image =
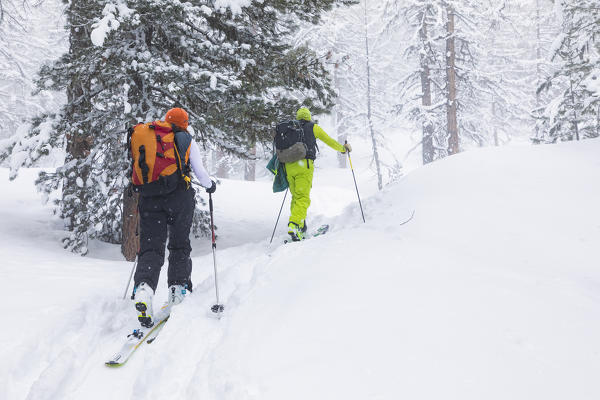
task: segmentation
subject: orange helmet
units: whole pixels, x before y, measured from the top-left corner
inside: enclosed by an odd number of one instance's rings
[[[184,109],[180,108],[171,108],[166,114],[165,118],[165,122],[175,125],[187,131],[189,119],[188,113]]]

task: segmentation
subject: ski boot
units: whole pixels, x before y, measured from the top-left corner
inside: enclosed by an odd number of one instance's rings
[[[142,327],[149,328],[154,325],[153,319],[152,306],[152,302],[154,291],[146,282],[143,282],[134,288],[134,293],[135,309],[139,312],[138,319]]]
[[[292,241],[300,241],[304,239],[305,237],[305,231],[297,224],[293,222],[290,222],[288,226],[288,233],[290,236]]]
[[[187,294],[187,285],[182,285],[176,284],[178,285],[173,285],[169,286],[168,302],[170,307],[180,304],[184,299]]]
[[[170,315],[172,307],[179,304],[183,301],[187,294],[187,284],[183,285],[177,284],[169,286],[168,291],[168,298],[167,300],[156,314],[155,318],[158,322],[166,318]]]

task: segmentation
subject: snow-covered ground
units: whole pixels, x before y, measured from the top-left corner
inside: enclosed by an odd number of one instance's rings
[[[215,195],[220,238],[217,253],[220,289],[227,310],[221,321],[208,316],[214,300],[212,257],[207,239],[194,241],[193,253],[195,292],[178,307],[156,341],[143,347],[120,369],[107,369],[102,363],[116,350],[133,321],[131,302],[120,300],[132,264],[120,261],[118,246],[94,245],[90,256],[82,258],[62,250],[59,241],[61,224],[40,204],[31,184],[36,171],[26,171],[14,182],[7,183],[8,171],[1,171],[0,179],[7,186],[0,200],[0,240],[4,247],[0,278],[3,313],[0,346],[0,399],[347,399],[600,399],[600,266],[598,248],[600,241],[600,140],[588,140],[582,143],[480,150],[457,155],[416,170],[382,192],[374,193],[372,175],[358,169],[367,223],[362,224],[350,172],[329,167],[317,171],[309,224],[331,223],[332,231],[321,238],[283,246],[284,226],[281,222],[275,245],[267,244],[283,196],[271,194],[269,182],[251,183],[225,180]],[[164,298],[164,275],[157,297]],[[399,225],[415,211],[414,219],[406,225]]]

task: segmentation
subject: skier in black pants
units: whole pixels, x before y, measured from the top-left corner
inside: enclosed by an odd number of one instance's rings
[[[214,193],[217,184],[210,179],[202,163],[199,148],[188,132],[188,114],[182,108],[175,108],[168,111],[164,121],[157,121],[134,128],[141,133],[131,138],[133,161],[133,184],[141,193],[139,204],[140,226],[140,248],[135,276],[134,292],[133,296],[140,323],[144,328],[153,326],[155,317],[152,306],[152,299],[157,286],[161,268],[164,262],[166,241],[168,235],[168,280],[169,290],[168,301],[161,310],[160,320],[168,315],[172,306],[182,302],[188,290],[192,291],[191,273],[193,264],[190,257],[191,247],[189,238],[195,207],[195,192],[190,183],[189,171],[193,170],[200,183],[208,193]],[[149,162],[155,149],[157,149],[157,157]],[[145,129],[150,129],[151,134],[143,133]],[[173,160],[179,163],[174,165]]]

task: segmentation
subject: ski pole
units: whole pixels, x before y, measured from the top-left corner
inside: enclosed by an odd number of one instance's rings
[[[213,259],[215,279],[216,304],[211,307],[211,311],[218,314],[224,311],[224,306],[221,304],[219,304],[219,300],[218,279],[217,275],[216,254],[216,239],[215,234],[214,227],[213,206],[212,195],[213,194],[209,193],[209,206],[211,221],[212,245]]]
[[[351,159],[350,154],[350,150],[349,152],[347,148],[346,151],[351,169],[354,181],[358,199],[361,211],[362,218],[364,223],[366,223],[363,210],[361,201],[357,185],[355,174],[353,168]],[[346,139],[345,144],[347,144],[347,140]]]
[[[129,285],[130,287],[131,280],[134,274],[134,272],[136,268],[138,260],[137,256],[136,259],[133,265],[129,278],[127,282],[127,285],[123,296],[123,300],[125,300],[128,291]]]
[[[270,244],[271,244],[274,237],[274,236],[278,223],[287,195],[289,188],[287,188],[285,193],[283,201],[278,215],[275,226],[273,230],[272,235],[270,240]]]

